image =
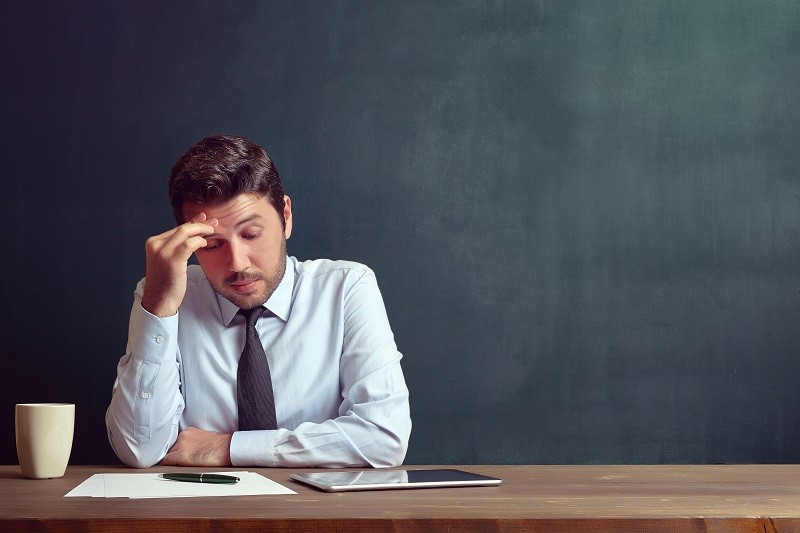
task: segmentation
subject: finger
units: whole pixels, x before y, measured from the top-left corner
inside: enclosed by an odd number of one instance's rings
[[[190,223],[195,224],[199,223],[203,223],[210,226],[215,227],[217,226],[219,222],[217,218],[209,218],[205,212],[201,212],[191,219]]]
[[[172,235],[179,234],[188,236],[197,235],[207,235],[214,232],[216,223],[212,225],[207,221],[203,222],[189,222],[175,228],[175,233]],[[211,219],[215,221],[217,219]]]
[[[154,235],[147,239],[148,244],[152,243],[155,244],[165,241],[172,237],[177,231],[179,227],[174,227],[160,234]]]
[[[155,251],[167,246],[177,246],[183,241],[196,235],[209,235],[215,232],[214,226],[204,223],[186,223],[186,224],[173,228],[162,233],[148,238],[146,242],[146,247]]]
[[[207,246],[207,242],[203,236],[211,234],[214,230],[209,226],[203,225],[205,229],[198,232],[194,231],[190,228],[178,228],[170,235],[166,237],[156,236],[147,240],[146,245],[146,250],[149,255],[157,256],[167,259],[175,256],[188,258],[196,249]]]
[[[181,260],[188,260],[193,253],[199,249],[207,246],[208,242],[201,236],[194,236],[186,240],[176,249],[176,253]]]
[[[204,223],[187,223],[174,229],[172,233],[164,237],[158,237],[148,244],[155,250],[159,250],[166,256],[170,256],[177,251],[186,247],[187,241],[193,241],[192,247],[192,251],[202,246],[206,246],[205,242],[199,243],[196,241],[196,237],[208,236],[215,232],[214,227]]]
[[[149,238],[148,242],[158,243],[167,241],[179,234],[183,238],[187,238],[194,235],[207,235],[213,233],[218,223],[218,219],[214,218],[205,221],[205,213],[200,213],[197,218],[202,215],[203,220],[191,221],[170,229],[162,233]]]

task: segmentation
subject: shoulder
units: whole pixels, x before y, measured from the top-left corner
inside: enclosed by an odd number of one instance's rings
[[[351,261],[320,259],[304,261],[294,260],[295,266],[295,272],[298,279],[305,278],[322,281],[328,280],[345,279],[357,280],[366,277],[374,278],[374,273],[370,268],[363,264]]]
[[[292,257],[295,270],[295,291],[311,291],[319,295],[324,294],[338,294],[342,296],[352,293],[359,288],[368,286],[377,288],[377,283],[374,272],[364,264],[350,261],[319,259],[299,262]]]
[[[348,317],[359,310],[378,316],[383,312],[383,302],[375,275],[372,269],[361,263],[349,261],[320,259],[301,262],[291,258],[295,271],[295,284],[294,291],[295,303],[301,302],[319,309],[330,309],[329,305],[334,305],[336,309],[342,309]]]

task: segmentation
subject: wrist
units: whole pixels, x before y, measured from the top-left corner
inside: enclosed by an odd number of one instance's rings
[[[160,318],[165,318],[176,315],[179,306],[171,305],[156,298],[150,297],[146,290],[145,291],[141,300],[141,305],[144,310],[153,315]]]
[[[225,466],[232,466],[230,448],[231,448],[232,434],[222,434],[219,445],[220,458],[222,462]]]

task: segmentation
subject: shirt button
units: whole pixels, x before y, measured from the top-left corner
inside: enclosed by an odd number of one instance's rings
[[[163,343],[165,339],[163,335],[159,335],[155,337],[155,341],[157,344],[161,344]]]
[[[142,392],[141,394],[141,398],[146,399],[148,399],[150,396],[151,395],[147,392]]]

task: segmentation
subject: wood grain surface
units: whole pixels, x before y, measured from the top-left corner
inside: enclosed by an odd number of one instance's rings
[[[114,466],[70,466],[62,479],[30,480],[23,477],[17,465],[0,466],[0,531],[164,531],[331,531],[335,532],[388,531],[638,531],[729,532],[800,531],[800,465],[538,466],[463,466],[459,468],[502,478],[504,483],[498,487],[483,487],[354,492],[336,494],[321,492],[288,479],[291,473],[305,470],[276,469],[251,469],[296,491],[297,495],[200,498],[149,499],[63,498],[66,493],[95,473],[142,472]],[[410,466],[406,468],[436,468],[432,466]],[[161,472],[165,468],[155,468],[144,471]]]

